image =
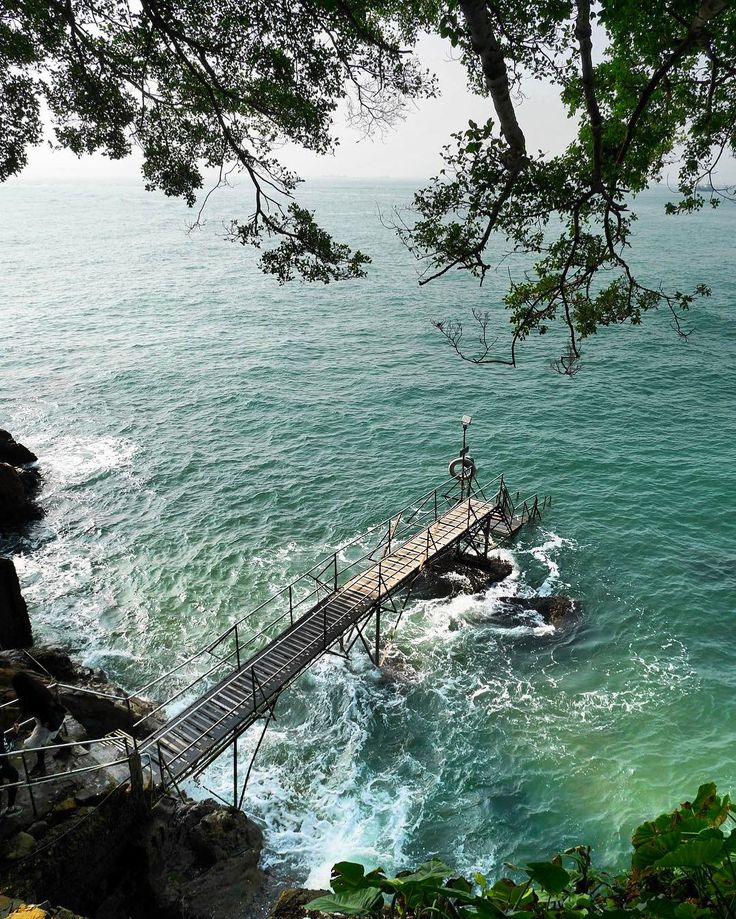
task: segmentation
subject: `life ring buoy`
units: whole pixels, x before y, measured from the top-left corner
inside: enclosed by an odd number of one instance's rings
[[[464,457],[459,457],[450,462],[448,469],[449,475],[459,481],[466,481],[472,479],[476,473],[476,467],[472,458],[468,456]]]

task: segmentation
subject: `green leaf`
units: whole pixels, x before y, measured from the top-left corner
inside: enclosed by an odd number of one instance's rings
[[[692,868],[717,864],[723,856],[723,840],[715,838],[699,838],[684,843],[655,862],[653,867],[660,868]]]
[[[331,876],[331,886],[335,892],[373,888],[378,886],[385,876],[382,868],[375,869],[366,875],[362,864],[348,862],[341,862],[333,865]]]
[[[442,880],[448,877],[453,873],[454,870],[438,859],[433,859],[419,866],[416,871],[401,878],[403,882],[431,879]]]
[[[526,870],[531,879],[537,883],[549,894],[558,894],[570,883],[570,875],[564,868],[552,862],[534,862],[528,864]]]
[[[369,888],[362,889],[344,890],[338,893],[325,895],[314,900],[307,904],[305,909],[328,913],[336,913],[344,915],[353,916],[376,914],[382,909],[384,901],[381,891],[377,888]]]

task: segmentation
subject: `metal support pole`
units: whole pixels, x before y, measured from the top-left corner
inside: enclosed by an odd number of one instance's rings
[[[436,521],[438,518],[438,501],[437,488],[434,491],[434,520]]]
[[[272,717],[274,717],[273,712],[271,708],[265,722],[264,727],[251,759],[247,770],[239,800],[238,801],[237,808],[241,811],[247,786],[254,764]],[[278,700],[277,698],[274,702],[274,706]]]
[[[239,633],[238,626],[236,623],[235,628],[235,634],[236,654],[237,666],[240,670],[241,662],[240,656]]]
[[[238,803],[238,767],[237,746],[238,748],[237,739],[238,741],[237,735],[234,735],[233,744],[233,809],[237,809]]]
[[[290,623],[292,627],[294,623],[293,614],[293,586],[289,584],[289,603]]]
[[[132,739],[136,756],[138,753],[138,749],[137,738],[134,732],[134,724],[129,696],[126,692],[124,699],[127,708],[129,732]]]
[[[491,523],[490,518],[488,518],[485,525],[484,540],[484,556],[487,561],[488,556],[490,540],[490,533]]]
[[[131,754],[128,750],[128,745],[126,739],[126,753],[128,756],[128,763],[131,782],[131,796],[136,805],[142,809],[145,807],[145,798],[143,774],[141,760],[140,756],[136,748]]]
[[[460,495],[461,501],[464,497],[465,471],[464,462],[461,465],[461,473],[460,484],[461,490]],[[461,456],[464,461],[466,453],[466,447],[467,425],[463,424],[463,443]]]
[[[35,800],[32,789],[32,784],[28,770],[25,752],[21,751],[21,756],[23,769],[31,803],[33,813],[35,817],[38,817],[38,812],[36,807]]]
[[[337,590],[338,580],[337,553],[335,551],[333,558],[334,564],[334,574],[333,589],[336,593]]]
[[[376,624],[375,647],[375,665],[380,668],[380,630],[381,608],[380,604],[379,604],[376,611]]]

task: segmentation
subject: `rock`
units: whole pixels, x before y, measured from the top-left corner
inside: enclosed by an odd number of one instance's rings
[[[143,842],[148,866],[148,880],[159,908],[164,914],[180,916],[184,919],[205,919],[211,915],[230,916],[242,915],[265,880],[258,865],[263,841],[261,830],[241,812],[222,807],[211,800],[184,803],[169,798],[160,805],[147,829]]]
[[[64,907],[53,907],[47,901],[37,905],[25,903],[21,900],[0,895],[0,917],[7,919],[46,919],[83,919]]]
[[[0,531],[16,529],[31,521],[39,519],[43,516],[43,511],[29,496],[20,473],[13,466],[0,462]]]
[[[48,832],[49,828],[49,824],[44,820],[38,820],[29,826],[27,832],[35,838],[38,841],[42,839]]]
[[[5,840],[0,849],[0,856],[7,861],[16,861],[21,859],[30,854],[36,848],[37,843],[33,836],[24,831],[20,831],[11,837]]]
[[[59,689],[59,699],[76,721],[83,726],[86,736],[96,738],[116,730],[124,730],[144,738],[161,724],[155,715],[134,731],[133,723],[154,710],[156,703],[134,696],[130,697],[130,714],[123,697],[123,690],[107,681],[104,671],[98,669],[85,667],[73,661],[67,653],[58,647],[42,646],[33,648],[32,656],[20,650],[0,651],[0,703],[15,698],[11,685],[12,675],[20,669],[36,673],[45,682],[58,681],[68,685]],[[105,695],[95,695],[83,690],[92,689]]]
[[[577,599],[565,596],[527,598],[521,597],[500,597],[501,602],[513,613],[524,611],[534,611],[544,618],[545,623],[552,625],[556,628],[573,624],[579,620],[581,613],[581,602]]]
[[[477,594],[482,592],[492,585],[506,578],[512,573],[513,567],[508,561],[492,556],[487,559],[465,553],[459,556],[449,553],[440,558],[420,574],[414,584],[413,595],[419,599],[440,599],[453,597],[463,593]]]
[[[308,912],[303,908],[306,904],[319,897],[327,895],[329,891],[321,890],[297,889],[291,888],[284,891],[278,899],[267,919],[302,919],[306,916],[312,916],[323,915],[313,912]]]
[[[35,462],[37,461],[37,457],[34,453],[24,446],[16,441],[8,431],[0,429],[0,462],[7,463],[12,465],[19,466]]]
[[[0,649],[11,649],[28,647],[34,643],[26,604],[21,592],[17,575],[13,561],[8,558],[0,557]]]
[[[41,471],[37,467],[19,468],[18,473],[27,496],[30,498],[34,497],[41,485],[43,479]]]

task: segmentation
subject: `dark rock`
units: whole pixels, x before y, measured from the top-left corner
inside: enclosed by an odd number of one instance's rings
[[[23,485],[27,497],[33,498],[39,490],[42,483],[42,475],[41,470],[36,467],[29,467],[18,470],[19,476]]]
[[[222,807],[211,800],[184,803],[168,798],[158,808],[147,828],[143,842],[146,855],[148,881],[154,893],[157,907],[166,915],[179,916],[183,919],[204,919],[211,916],[242,916],[265,879],[258,865],[263,842],[261,830],[241,812]]]
[[[27,832],[38,841],[45,837],[49,830],[49,825],[47,821],[43,820],[38,820],[29,826]]]
[[[34,453],[24,446],[16,441],[8,431],[0,429],[0,462],[8,463],[12,465],[20,466],[37,461],[37,457]]]
[[[327,895],[329,891],[291,888],[283,891],[273,907],[268,919],[302,919],[306,916],[319,916],[323,915],[313,912],[307,912],[304,908],[306,904],[319,897]]]
[[[581,602],[577,599],[565,596],[552,596],[527,598],[521,597],[500,597],[501,602],[512,612],[534,611],[542,617],[546,623],[552,625],[556,628],[573,624],[579,620],[581,613]]]
[[[43,516],[43,511],[29,496],[20,473],[13,466],[0,462],[0,530],[16,529],[31,521],[39,519]]]
[[[33,644],[31,625],[25,601],[22,595],[14,563],[10,558],[0,557],[0,649],[12,649],[28,647]]]
[[[459,556],[449,552],[435,561],[419,575],[414,585],[413,594],[417,599],[440,599],[452,597],[462,593],[476,594],[485,591],[492,585],[508,577],[513,569],[510,563],[497,557],[484,558],[464,553]]]

